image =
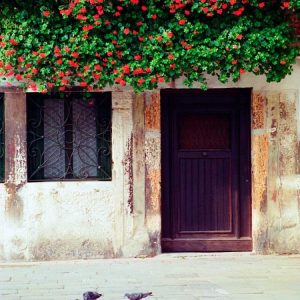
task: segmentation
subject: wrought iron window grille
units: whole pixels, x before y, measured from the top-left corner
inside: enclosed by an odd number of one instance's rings
[[[5,163],[4,158],[5,160],[4,154],[5,156],[4,139],[4,94],[0,94],[0,182],[3,182],[4,180],[4,167]]]
[[[104,93],[93,93],[91,98],[84,99],[84,93],[69,93],[62,96],[56,95],[46,95],[34,93],[28,93],[27,98],[27,150],[28,172],[28,181],[41,181],[45,180],[49,181],[94,179],[97,180],[111,180],[111,166],[112,162],[111,153],[111,93],[106,92]]]

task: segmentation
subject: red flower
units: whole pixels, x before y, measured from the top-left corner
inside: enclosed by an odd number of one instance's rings
[[[179,25],[184,25],[186,22],[186,20],[182,19],[181,18],[178,22]]]
[[[14,45],[18,45],[18,43],[13,39],[15,38],[11,38],[9,41],[10,44],[16,46]]]
[[[238,34],[236,37],[236,39],[237,39],[241,40],[243,37],[243,35],[242,34]]]
[[[68,62],[71,67],[78,68],[79,67],[78,63],[73,61],[70,61]]]
[[[79,53],[75,52],[72,52],[71,55],[72,56],[75,58],[78,58],[79,57]]]
[[[15,79],[20,80],[24,79],[22,77],[22,75],[18,74],[17,74],[15,75]]]
[[[237,10],[233,11],[233,14],[237,16],[243,15],[242,14],[244,10],[243,6],[242,8],[240,8]]]
[[[142,78],[139,78],[138,81],[138,85],[140,85],[144,83],[146,81]]]
[[[131,0],[131,4],[132,3],[137,5],[139,2],[139,0]]]
[[[61,65],[63,61],[62,60],[62,59],[59,59],[55,62],[60,65],[60,63]]]
[[[66,79],[62,79],[61,82],[62,84],[67,85],[69,82],[70,81]]]
[[[43,10],[43,14],[46,18],[47,17],[52,13],[50,11],[46,10],[44,12]]]
[[[64,15],[68,15],[67,16],[71,14],[72,12],[72,10],[70,9],[66,9],[68,10],[60,10],[60,14]]]
[[[93,73],[93,77],[95,80],[99,80],[101,78],[101,74],[99,74]]]
[[[93,27],[93,26],[89,24],[90,25],[86,25],[82,27],[83,31],[88,31],[94,28]]]
[[[16,51],[17,50],[13,49],[11,50],[7,50],[5,53],[6,56],[10,56],[14,54]]]
[[[94,66],[94,69],[98,71],[101,71],[102,69],[102,67],[98,64]]]
[[[127,35],[128,34],[130,33],[130,29],[129,28],[125,28],[123,31],[123,33]]]
[[[140,60],[142,58],[141,55],[135,55],[134,58],[134,60]]]
[[[281,65],[285,65],[286,63],[286,61],[285,60],[281,60],[280,63]]]
[[[283,8],[289,8],[290,4],[290,2],[283,2],[282,5],[283,3]]]
[[[77,17],[78,20],[86,20],[87,18],[87,17],[81,14],[78,14]]]
[[[130,72],[130,66],[128,65],[124,65],[122,68],[122,69],[125,74],[129,74]]]
[[[82,87],[86,87],[87,85],[87,83],[83,81],[84,82],[80,82],[80,86]]]
[[[260,2],[258,5],[259,8],[263,8],[265,6],[265,2]]]

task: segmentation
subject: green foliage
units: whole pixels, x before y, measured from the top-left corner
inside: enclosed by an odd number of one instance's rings
[[[3,0],[1,5],[0,44],[0,75],[9,80],[18,80],[26,87],[42,90],[57,88],[63,91],[68,87],[78,85],[89,90],[97,90],[111,84],[130,85],[137,91],[156,88],[159,82],[169,81],[184,75],[186,84],[190,85],[196,80],[206,89],[204,74],[212,74],[217,76],[221,82],[227,82],[230,77],[236,82],[244,71],[256,74],[265,74],[268,81],[279,81],[292,71],[292,65],[299,50],[294,44],[296,37],[289,23],[289,17],[291,12],[300,10],[300,0],[283,1],[217,0],[169,0],[165,1],[155,0],[113,0],[109,1],[101,0],[45,1],[41,0],[33,1]]]

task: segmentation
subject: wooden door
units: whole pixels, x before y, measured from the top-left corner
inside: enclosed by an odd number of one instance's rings
[[[162,247],[163,251],[252,251],[251,230],[251,195],[250,172],[250,105],[251,89],[218,89],[204,92],[197,90],[162,90]]]

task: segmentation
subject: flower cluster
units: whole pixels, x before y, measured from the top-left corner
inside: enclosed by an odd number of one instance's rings
[[[42,0],[28,1],[15,1],[3,0],[5,9],[0,10],[1,21],[0,28],[0,76],[8,81],[20,81],[24,86],[43,91],[56,88],[62,91],[73,86],[80,86],[88,90],[98,90],[108,85],[132,86],[136,91],[156,88],[159,83],[172,80],[184,76],[187,86],[197,80],[205,89],[206,85],[204,74],[216,75],[222,83],[230,79],[237,80],[245,71],[266,75],[268,81],[279,81],[291,72],[292,64],[298,52],[293,43],[296,37],[289,23],[290,14],[300,9],[300,1],[296,0],[269,1],[257,0],[124,0],[74,0],[70,1],[56,0],[46,2]]]

